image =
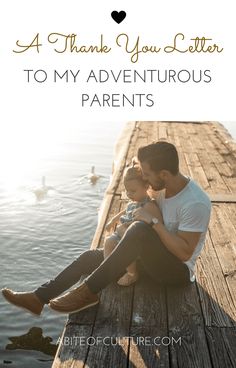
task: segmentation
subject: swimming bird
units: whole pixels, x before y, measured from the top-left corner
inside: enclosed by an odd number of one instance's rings
[[[87,177],[92,184],[94,184],[98,181],[97,180],[102,176],[95,174],[95,166],[93,166],[91,167],[91,171],[87,176]]]
[[[48,186],[44,183],[46,183],[46,179],[44,175],[42,178],[42,183],[41,187],[34,189],[33,191],[35,195],[38,200],[42,200],[47,194],[49,190],[53,190],[54,188],[50,186]]]

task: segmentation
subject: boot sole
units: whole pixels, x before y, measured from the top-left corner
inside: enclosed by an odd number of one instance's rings
[[[22,306],[18,304],[13,302],[12,300],[8,299],[8,298],[2,291],[2,294],[6,301],[15,306],[22,309],[23,310],[29,313],[34,316],[39,317],[40,317],[41,313],[41,312],[38,314],[33,312],[25,307]]]
[[[99,300],[95,302],[90,304],[78,309],[71,311],[61,311],[53,308],[55,307],[51,306],[50,305],[49,303],[50,310],[51,308],[52,310],[62,314],[73,314],[81,311],[93,306],[97,305],[99,302]]]

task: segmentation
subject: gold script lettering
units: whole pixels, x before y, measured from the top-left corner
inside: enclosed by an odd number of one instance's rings
[[[43,45],[39,43],[39,33],[37,33],[37,34],[33,40],[29,45],[21,45],[19,40],[16,41],[16,45],[20,48],[22,49],[20,50],[13,50],[13,52],[18,53],[22,53],[30,49],[31,48],[36,47],[38,54],[39,52],[39,47],[40,47]]]
[[[72,52],[79,53],[109,53],[111,50],[111,48],[104,44],[103,36],[101,33],[100,38],[100,43],[97,45],[80,45],[76,44],[77,40],[77,35],[75,34],[67,34],[69,35],[58,33],[53,33],[49,34],[48,39],[49,43],[55,44],[59,42],[57,41],[62,41],[62,48],[58,47],[54,49],[55,52],[60,53],[69,52],[74,53]]]
[[[142,53],[147,53],[149,52],[154,53],[158,53],[162,49],[156,46],[152,46],[148,45],[140,46],[140,37],[138,36],[134,44],[130,46],[130,42],[129,37],[127,34],[123,33],[118,35],[116,39],[116,43],[119,47],[123,47],[122,44],[122,39],[124,39],[124,48],[125,52],[131,54],[131,58],[130,59],[132,63],[136,63],[139,59],[139,55]]]

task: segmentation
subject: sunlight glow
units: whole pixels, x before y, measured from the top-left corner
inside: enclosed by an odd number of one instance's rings
[[[1,126],[0,149],[0,169],[1,167],[0,180],[1,186],[6,190],[12,190],[20,185],[24,185],[28,178],[38,171],[39,179],[43,174],[40,168],[42,165],[42,160],[46,159],[51,154],[57,150],[58,143],[62,140],[63,136],[62,134],[55,134],[55,125],[35,127],[31,126],[30,127],[25,125],[17,126],[15,124],[11,126]]]

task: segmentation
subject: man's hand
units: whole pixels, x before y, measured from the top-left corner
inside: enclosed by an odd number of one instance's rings
[[[149,202],[142,208],[138,208],[138,209],[134,211],[133,216],[134,220],[139,221],[143,221],[149,224],[151,223],[153,217],[155,217],[160,221],[158,222],[163,223],[163,220],[161,212],[159,208],[156,204],[156,203]]]
[[[147,223],[148,224],[150,224],[152,220],[152,218],[153,216],[145,210],[142,208],[138,208],[140,209],[135,210],[133,214],[133,216],[134,220],[139,221],[143,221]]]

